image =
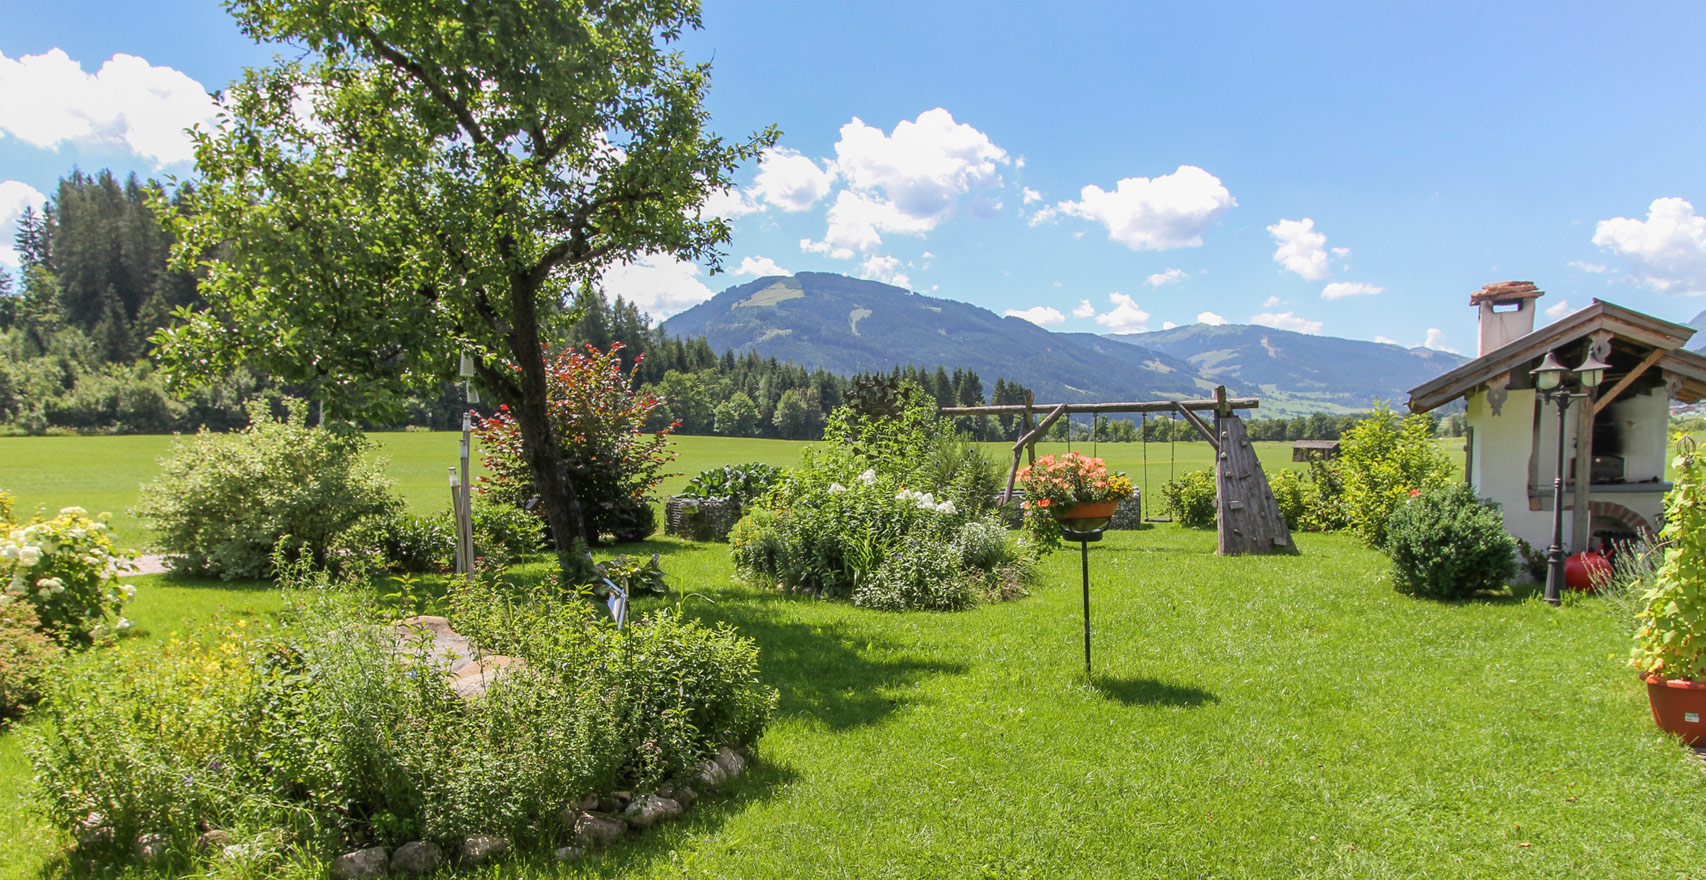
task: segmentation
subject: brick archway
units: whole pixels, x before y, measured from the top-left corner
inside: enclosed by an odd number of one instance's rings
[[[1657,526],[1640,514],[1623,505],[1607,501],[1590,501],[1588,505],[1589,512],[1595,517],[1601,517],[1621,523],[1644,537],[1655,537],[1659,530]],[[1573,510],[1573,500],[1567,500],[1564,509]]]

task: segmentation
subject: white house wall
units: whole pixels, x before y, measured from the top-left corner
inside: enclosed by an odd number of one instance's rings
[[[1470,458],[1472,484],[1478,495],[1499,504],[1504,517],[1507,532],[1542,550],[1551,544],[1552,519],[1550,511],[1530,511],[1528,488],[1536,425],[1534,390],[1510,390],[1499,415],[1493,416],[1484,386],[1468,394],[1468,422],[1475,432]],[[1539,424],[1543,444],[1538,455],[1533,456],[1541,474],[1547,475],[1541,485],[1551,485],[1556,449],[1556,411],[1548,405],[1540,415]],[[1573,525],[1571,511],[1565,511],[1563,526],[1567,541]]]

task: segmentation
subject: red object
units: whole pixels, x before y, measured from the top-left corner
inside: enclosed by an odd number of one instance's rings
[[[1565,586],[1570,589],[1589,592],[1596,592],[1600,586],[1595,583],[1595,577],[1608,578],[1612,572],[1612,568],[1608,560],[1597,552],[1587,551],[1567,557],[1565,568]]]
[[[1082,532],[1105,528],[1119,507],[1120,501],[1081,502],[1069,507],[1058,510],[1054,515],[1064,528]]]
[[[1706,744],[1706,704],[1706,683],[1683,680],[1669,680],[1648,674],[1644,678],[1647,683],[1651,709],[1655,722],[1661,729],[1678,736],[1689,746]]]

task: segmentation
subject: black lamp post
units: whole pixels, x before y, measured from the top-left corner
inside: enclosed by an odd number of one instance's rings
[[[1551,605],[1560,605],[1560,592],[1564,582],[1565,558],[1562,543],[1562,505],[1565,476],[1566,430],[1566,413],[1572,402],[1579,399],[1585,400],[1593,396],[1593,389],[1600,384],[1609,365],[1597,358],[1590,348],[1586,358],[1573,373],[1583,392],[1570,392],[1564,383],[1572,372],[1558,361],[1555,352],[1548,351],[1542,364],[1532,372],[1536,387],[1544,400],[1556,403],[1558,410],[1558,449],[1555,480],[1552,542],[1547,551],[1548,569],[1544,598]],[[1578,510],[1576,516],[1586,513]]]

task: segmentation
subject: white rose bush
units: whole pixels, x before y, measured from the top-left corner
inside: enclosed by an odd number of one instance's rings
[[[82,507],[66,507],[51,519],[38,519],[27,524],[0,523],[0,611],[21,603],[30,605],[43,631],[62,644],[82,644],[105,639],[131,628],[131,622],[122,616],[122,609],[134,595],[134,588],[116,580],[121,573],[134,570],[134,553],[116,548],[106,513],[92,519]]]

